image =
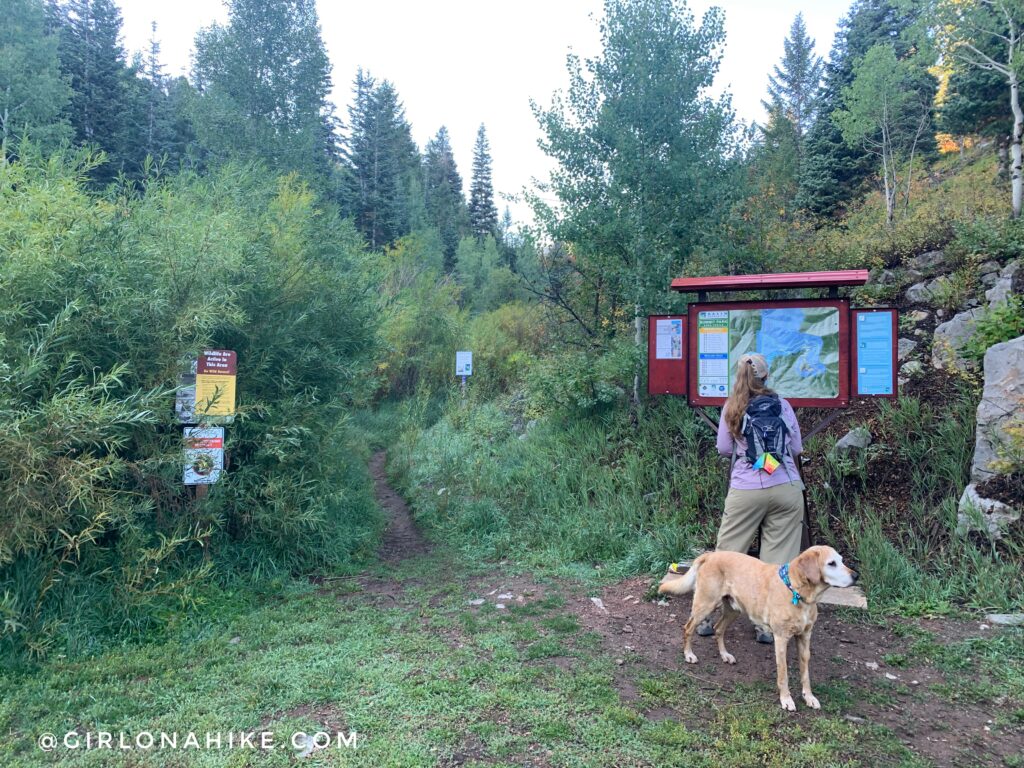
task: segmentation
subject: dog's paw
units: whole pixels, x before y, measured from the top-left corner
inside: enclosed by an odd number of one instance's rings
[[[780,697],[780,701],[781,705],[785,710],[790,711],[795,711],[796,709],[795,703],[791,696],[786,695],[788,696]]]
[[[724,662],[730,664],[735,664],[736,660],[734,656],[730,653],[726,652],[722,652],[721,657]]]
[[[692,664],[697,664],[698,660],[694,653],[687,651],[685,654],[685,662]]]
[[[813,709],[820,709],[820,704],[817,698],[811,693],[808,692],[803,694],[802,698],[807,705],[808,706]]]

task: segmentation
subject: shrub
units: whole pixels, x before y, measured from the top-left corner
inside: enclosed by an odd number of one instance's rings
[[[992,346],[1024,335],[1024,297],[1016,295],[1008,297],[1005,302],[989,307],[976,319],[974,333],[964,346],[964,355],[980,364],[987,350]]]
[[[474,352],[474,368],[472,384],[473,397],[479,400],[488,399],[506,392],[523,377],[537,354],[542,350],[545,342],[545,332],[536,307],[518,303],[504,305],[493,311],[475,317],[469,324],[467,347]]]
[[[0,368],[0,486],[5,524],[0,530],[0,588],[4,613],[3,648],[42,654],[55,647],[80,648],[112,628],[136,634],[158,626],[176,611],[198,602],[211,575],[240,567],[250,576],[345,562],[367,548],[379,527],[360,457],[352,451],[342,417],[368,396],[363,369],[373,344],[366,291],[353,276],[362,254],[355,230],[320,209],[311,193],[293,177],[276,179],[251,169],[228,167],[206,179],[184,174],[92,197],[84,191],[89,156],[42,158],[27,151],[18,162],[0,166]],[[185,360],[210,345],[238,351],[239,413],[227,432],[230,469],[201,503],[181,483],[181,427],[173,422],[173,389]]]
[[[597,413],[625,400],[632,387],[639,352],[631,342],[616,338],[604,350],[570,352],[542,359],[528,371],[526,381],[530,415],[538,415],[548,413],[581,414]]]

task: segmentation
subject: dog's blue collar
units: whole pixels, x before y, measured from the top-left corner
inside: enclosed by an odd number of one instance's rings
[[[786,587],[789,588],[792,594],[792,604],[797,605],[802,598],[798,591],[793,588],[789,575],[789,564],[787,563],[780,566],[778,573]]]

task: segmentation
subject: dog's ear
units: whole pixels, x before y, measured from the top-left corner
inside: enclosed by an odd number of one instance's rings
[[[814,585],[821,583],[822,579],[822,570],[820,560],[821,552],[816,547],[805,551],[795,559],[794,564],[799,575],[808,583]]]

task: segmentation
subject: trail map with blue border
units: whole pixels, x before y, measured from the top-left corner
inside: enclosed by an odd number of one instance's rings
[[[700,312],[699,320],[699,354],[701,366],[697,385],[701,394],[707,396],[726,396],[735,376],[737,362],[742,354],[756,351],[766,356],[770,370],[769,385],[786,398],[831,399],[839,396],[839,311],[833,307],[807,307]]]

